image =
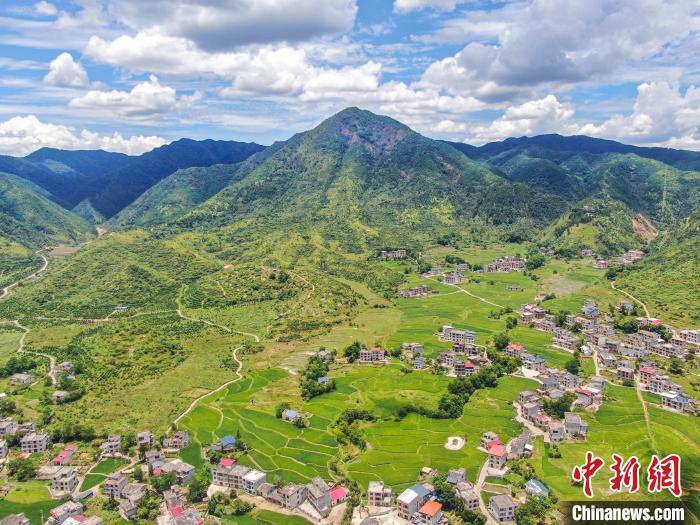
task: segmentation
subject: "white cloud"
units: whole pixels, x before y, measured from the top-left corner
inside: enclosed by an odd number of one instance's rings
[[[104,135],[84,129],[77,135],[72,129],[62,125],[42,122],[34,115],[27,116],[17,116],[0,123],[0,152],[7,154],[25,155],[43,147],[49,147],[73,150],[80,149],[101,149],[125,153],[133,155],[140,154],[167,143],[166,139],[156,136],[133,136],[126,138],[116,132],[111,135]]]
[[[177,107],[178,103],[176,92],[173,88],[160,84],[157,77],[152,75],[147,82],[138,83],[129,92],[116,90],[106,91],[92,90],[70,101],[70,106],[74,108],[104,110],[124,117],[145,118],[173,111]]]
[[[457,5],[466,1],[467,0],[394,0],[394,10],[398,12],[407,12],[421,10],[428,8],[432,8],[443,11],[453,11]]]
[[[200,48],[213,51],[228,50],[240,45],[306,41],[319,36],[338,34],[352,29],[357,11],[355,0],[165,0],[110,0],[108,4],[110,13],[118,20],[135,30],[155,29],[163,34],[189,39]]]
[[[79,62],[75,62],[71,54],[64,52],[51,62],[49,72],[44,78],[44,82],[51,85],[62,87],[86,87],[89,83],[88,74],[83,66]]]
[[[542,90],[565,89],[584,82],[596,83],[614,80],[621,70],[652,58],[664,50],[696,35],[700,25],[700,15],[696,2],[685,0],[565,0],[554,2],[547,0],[534,0],[506,5],[499,9],[488,11],[467,11],[463,18],[451,21],[433,39],[468,43],[459,53],[433,63],[422,76],[421,82],[449,92],[473,95],[483,100],[512,100],[530,97]]]
[[[572,105],[560,102],[555,96],[550,94],[541,99],[533,100],[519,105],[508,107],[501,116],[486,126],[476,126],[471,133],[470,142],[481,143],[500,140],[510,137],[526,135],[530,136],[545,133],[558,132],[571,133],[575,128],[571,121],[575,111]]]
[[[670,147],[700,149],[700,88],[690,85],[683,94],[677,85],[671,85],[664,82],[639,84],[637,97],[631,115],[615,115],[601,124],[586,124],[580,128],[580,133],[643,144],[665,145]]]
[[[57,14],[58,10],[55,5],[44,0],[41,0],[34,5],[34,8],[37,14],[44,16],[53,16]]]

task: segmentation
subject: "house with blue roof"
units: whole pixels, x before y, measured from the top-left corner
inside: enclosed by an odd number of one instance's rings
[[[525,489],[527,493],[533,496],[549,497],[550,492],[548,488],[544,484],[538,480],[534,479],[529,479],[525,484]]]
[[[226,435],[220,439],[217,443],[211,445],[210,450],[220,452],[229,452],[235,450],[237,441],[235,437],[230,435]]]

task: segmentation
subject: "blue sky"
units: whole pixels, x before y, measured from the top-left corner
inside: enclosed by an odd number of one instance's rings
[[[545,133],[586,134],[642,145],[659,145],[700,150],[700,4],[695,0],[544,0],[487,1],[431,0],[100,0],[23,1],[5,0],[0,7],[0,153],[26,154],[42,146],[107,149],[137,154],[179,137],[236,139],[267,144],[311,127],[343,107],[357,106],[392,116],[429,136],[478,144],[507,137]]]

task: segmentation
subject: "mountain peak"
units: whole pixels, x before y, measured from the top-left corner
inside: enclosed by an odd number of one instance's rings
[[[389,117],[378,115],[366,110],[355,107],[348,107],[325,120],[310,132],[310,135],[316,143],[335,143],[340,142],[346,146],[361,145],[371,156],[377,156],[388,153],[398,143],[410,136],[416,134],[409,127]]]

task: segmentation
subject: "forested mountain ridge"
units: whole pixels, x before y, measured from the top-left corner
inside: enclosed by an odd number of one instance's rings
[[[264,148],[258,144],[229,141],[181,139],[138,156],[129,156],[124,154],[101,151],[67,151],[48,148],[41,149],[23,158],[0,156],[0,170],[26,179],[49,192],[51,199],[68,209],[90,206],[96,216],[109,218],[129,204],[151,186],[179,169],[225,163],[229,164],[239,162]]]

